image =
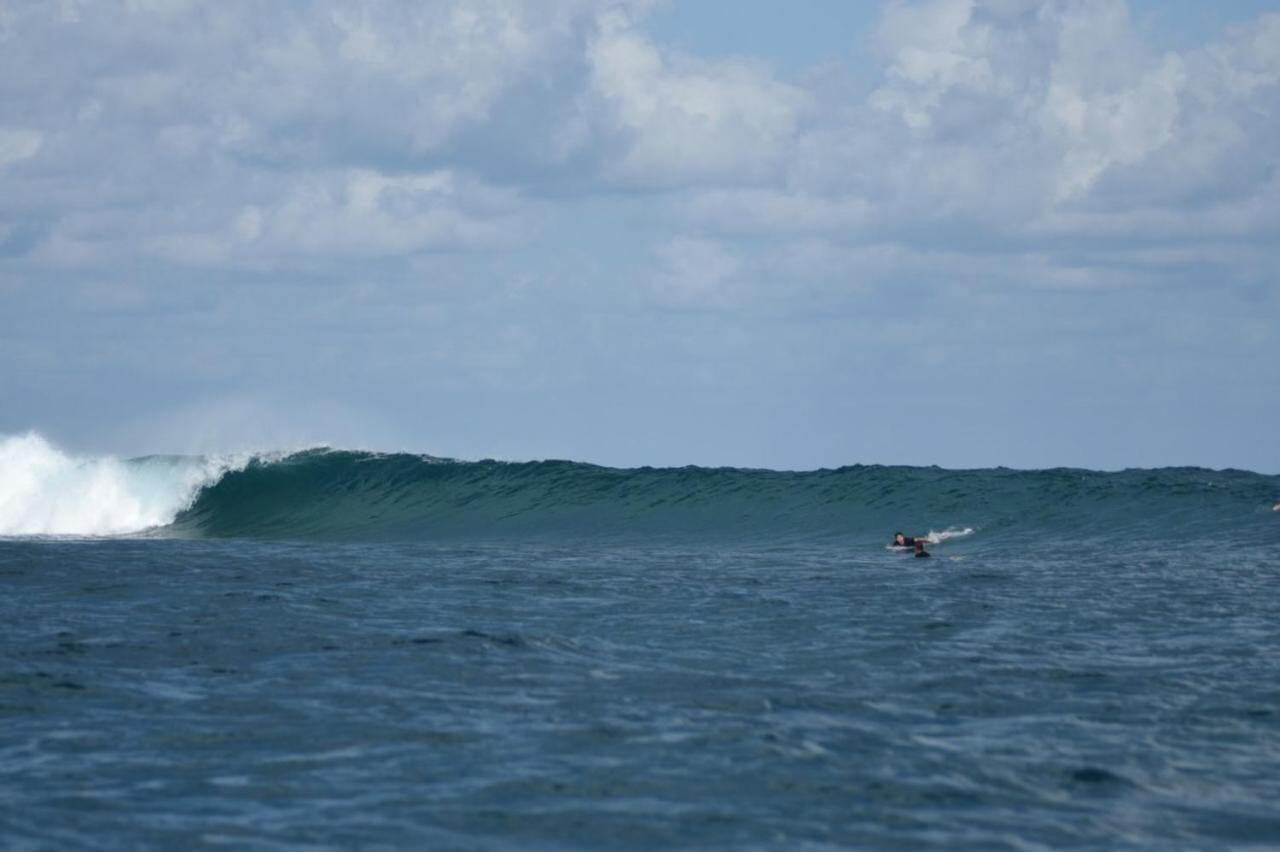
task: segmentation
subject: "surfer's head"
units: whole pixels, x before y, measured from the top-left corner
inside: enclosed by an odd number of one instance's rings
[[[901,532],[895,532],[894,536],[894,540],[895,544],[900,546],[905,545],[905,535]]]

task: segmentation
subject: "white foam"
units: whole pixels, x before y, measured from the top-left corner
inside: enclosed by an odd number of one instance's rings
[[[926,537],[927,541],[933,544],[936,544],[949,539],[967,536],[975,531],[971,528],[966,527],[964,528],[951,528],[941,531],[930,531]]]
[[[202,487],[216,482],[227,471],[243,467],[252,456],[214,458],[206,457],[159,457],[124,461],[113,456],[79,457],[62,452],[34,432],[19,436],[0,436],[0,536],[51,535],[92,536],[134,533],[171,523],[177,514],[190,506]]]

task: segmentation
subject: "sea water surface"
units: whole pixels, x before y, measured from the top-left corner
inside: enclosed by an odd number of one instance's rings
[[[1033,472],[863,466],[802,473],[721,469],[617,470],[570,463],[450,462],[415,456],[323,451],[228,460],[156,458],[122,461],[66,458],[36,440],[9,443],[0,491],[0,843],[7,849],[230,848],[808,849],[1272,848],[1280,844],[1280,518],[1280,477],[1196,469]],[[885,548],[894,531],[973,530],[930,546],[930,560]]]

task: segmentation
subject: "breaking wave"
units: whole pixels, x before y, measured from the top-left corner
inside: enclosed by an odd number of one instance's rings
[[[1005,469],[963,470],[862,465],[803,472],[701,467],[620,469],[566,461],[515,462],[465,462],[415,455],[324,449],[233,457],[90,458],[67,455],[34,434],[0,439],[0,536],[144,534],[189,537],[357,540],[442,540],[479,537],[542,536],[579,539],[605,535],[731,537],[735,539],[812,539],[884,541],[896,530],[918,535],[934,530],[977,530],[961,542],[1047,536],[1098,539],[1220,538],[1224,543],[1274,542],[1277,517],[1269,510],[1280,492],[1280,477],[1193,468],[1100,472],[1075,469],[1020,471]]]
[[[80,457],[61,452],[37,434],[0,437],[0,535],[69,535],[90,536],[127,534],[170,524],[179,513],[190,506],[203,488],[217,482],[224,474],[246,463],[249,459],[161,456],[124,460],[113,457]]]

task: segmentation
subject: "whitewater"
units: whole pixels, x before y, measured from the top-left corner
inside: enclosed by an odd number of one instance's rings
[[[1280,845],[1280,685],[1280,477],[1236,470],[967,470],[863,464],[807,472],[693,467],[619,469],[572,461],[494,462],[334,448],[202,456],[107,457],[73,454],[33,433],[0,438],[0,846],[28,849],[196,848],[746,848],[1077,849],[1266,848]],[[930,560],[888,547],[896,530],[930,538]]]
[[[226,472],[244,467],[251,456],[215,458],[159,457],[125,460],[109,456],[79,457],[60,451],[36,433],[0,437],[0,535],[68,535],[91,536],[136,533],[170,524],[179,513],[190,506],[202,488],[214,484]]]

